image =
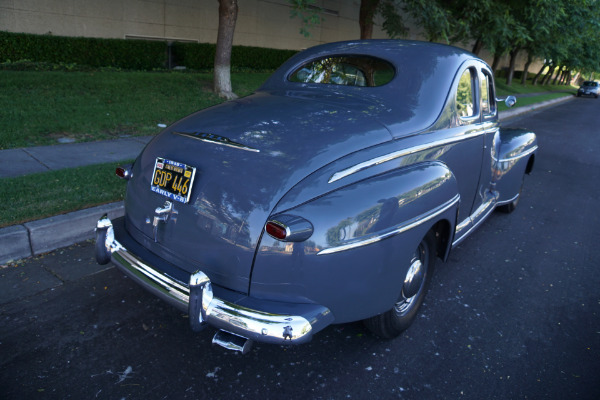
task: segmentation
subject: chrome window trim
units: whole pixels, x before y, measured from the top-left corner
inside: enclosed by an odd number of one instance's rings
[[[507,162],[517,160],[521,158],[525,157],[536,151],[538,148],[537,144],[536,146],[535,146],[523,153],[512,157],[504,158],[497,161],[501,162]]]
[[[428,212],[416,217],[393,230],[376,236],[339,246],[328,248],[320,251],[316,255],[323,255],[335,253],[352,249],[372,244],[407,231],[420,225],[438,216],[459,203],[460,195],[458,194],[451,199],[432,210]]]
[[[421,145],[411,147],[374,158],[337,172],[332,175],[328,182],[328,183],[332,183],[351,175],[371,167],[402,157],[437,147],[452,144],[484,135],[499,128],[493,128],[493,129],[474,132],[455,137],[440,140]]]

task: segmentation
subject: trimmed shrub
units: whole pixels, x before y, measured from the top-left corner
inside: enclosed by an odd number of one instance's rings
[[[270,70],[278,68],[282,63],[298,52],[291,50],[284,50],[244,46],[234,46],[232,50],[232,57],[231,62],[232,66],[239,68],[244,68],[260,70]]]
[[[94,67],[111,67],[128,69],[149,70],[156,68],[164,68],[166,59],[166,44],[162,42],[136,40],[106,39],[75,37],[69,37],[2,32],[0,30],[0,62],[24,60],[29,60],[39,62],[62,63],[72,63]]]
[[[25,60],[36,62],[83,65],[93,67],[109,67],[136,70],[148,70],[166,68],[168,63],[168,47],[166,42],[162,41],[87,38],[81,37],[70,37],[16,33],[0,31],[0,63]],[[233,69],[270,70],[278,68],[283,62],[297,52],[292,50],[282,50],[245,46],[233,46],[231,63]],[[171,48],[172,65],[181,65],[191,69],[212,70],[214,63],[216,44],[175,42]]]
[[[172,47],[172,53],[173,61],[175,65],[185,66],[187,68],[203,70],[209,70],[213,68],[216,49],[216,44],[200,43],[189,43],[175,42]]]

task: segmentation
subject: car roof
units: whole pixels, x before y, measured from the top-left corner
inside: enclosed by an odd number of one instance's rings
[[[259,90],[290,95],[301,92],[314,94],[333,93],[349,94],[385,106],[387,112],[378,114],[377,118],[396,134],[402,135],[426,129],[436,121],[443,109],[457,73],[467,60],[477,60],[488,69],[487,64],[470,52],[451,46],[429,42],[398,40],[358,40],[330,43],[316,46],[298,53],[283,64],[263,85]],[[387,84],[376,87],[358,87],[292,82],[287,79],[295,70],[306,63],[324,56],[363,55],[377,57],[387,61],[393,65],[396,73],[393,79]]]

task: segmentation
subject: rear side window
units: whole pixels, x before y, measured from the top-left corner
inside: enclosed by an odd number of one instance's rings
[[[471,69],[466,69],[460,78],[456,96],[456,100],[458,113],[460,117],[470,117],[475,115],[475,109],[473,85],[473,78]]]
[[[491,76],[487,72],[483,71],[481,83],[481,96],[482,112],[484,116],[494,115],[496,111],[496,107],[493,83]]]
[[[326,84],[352,86],[371,87],[384,85],[391,81],[394,77],[395,71],[392,65],[386,61],[378,58],[366,56],[336,56],[332,57],[326,57],[312,61],[303,65],[290,75],[289,80],[293,82]]]

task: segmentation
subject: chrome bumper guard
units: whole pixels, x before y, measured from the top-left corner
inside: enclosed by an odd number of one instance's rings
[[[190,282],[186,284],[163,273],[128,250],[115,239],[112,221],[105,215],[97,222],[96,239],[98,243],[104,242],[104,247],[96,246],[96,256],[99,262],[110,260],[150,291],[181,309],[187,309],[189,314],[191,329],[198,331],[209,325],[241,337],[260,342],[276,344],[299,344],[307,342],[312,338],[313,330],[311,323],[305,318],[301,316],[275,314],[249,308],[214,297],[210,279],[202,271],[198,271],[190,276]]]

